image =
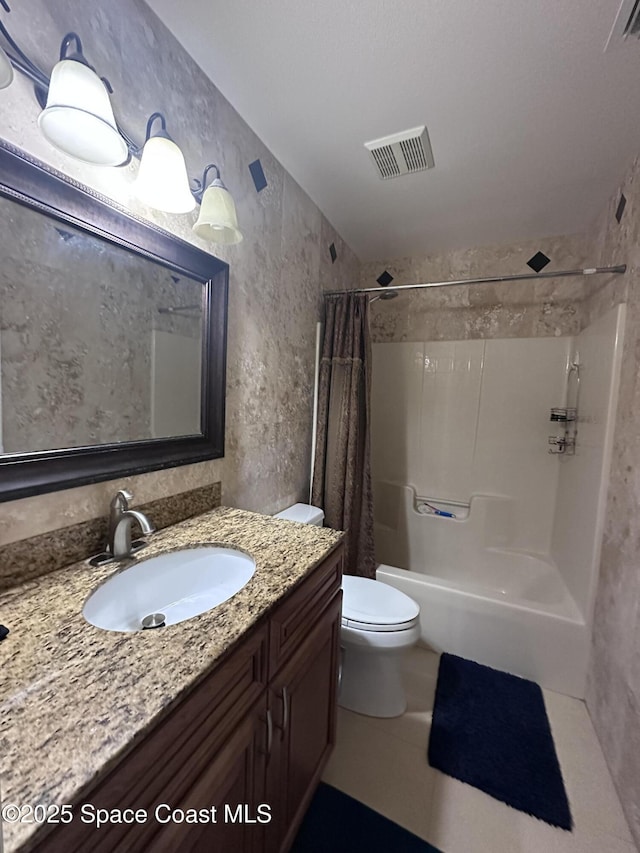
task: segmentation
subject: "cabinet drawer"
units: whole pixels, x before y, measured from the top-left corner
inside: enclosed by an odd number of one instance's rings
[[[299,646],[301,641],[308,633],[314,622],[318,619],[341,586],[344,546],[340,545],[275,609],[270,618],[269,655],[269,670],[271,677]]]
[[[112,772],[77,803],[74,811],[78,814],[81,803],[89,803],[100,808],[151,808],[170,794],[177,801],[200,772],[212,751],[218,748],[230,734],[237,722],[265,691],[267,670],[267,624],[263,623],[204,679],[146,738],[140,741]],[[75,820],[70,824],[55,830],[35,846],[37,851],[91,851],[95,853],[114,853],[131,827],[116,825],[99,835],[91,825]]]

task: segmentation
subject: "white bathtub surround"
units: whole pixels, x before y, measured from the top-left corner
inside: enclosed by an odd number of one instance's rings
[[[624,306],[619,306],[574,338],[472,341],[447,344],[374,344],[372,441],[378,578],[409,594],[421,606],[421,639],[435,650],[444,650],[535,680],[544,687],[583,698],[589,645],[620,363]],[[582,368],[576,455],[563,458],[548,454],[547,438],[555,429],[548,416],[551,407],[566,404],[567,367],[578,356]],[[455,519],[420,513],[418,498],[427,498],[439,508],[456,513]]]
[[[622,304],[604,314],[576,337],[574,347],[580,362],[580,403],[577,456],[560,459],[559,473],[551,551],[567,586],[582,613],[591,618],[597,586],[614,428],[614,419],[618,396],[620,370],[619,363],[622,353],[626,306]]]
[[[151,364],[150,409],[151,433],[154,438],[177,435],[195,435],[200,431],[201,369],[200,371],[202,345],[198,318],[192,335],[180,334],[174,330],[153,329],[151,333]]]
[[[374,481],[413,485],[418,495],[468,503],[472,495],[480,494],[512,497],[518,510],[511,521],[514,546],[540,552],[549,551],[555,494],[559,463],[547,453],[550,407],[563,405],[566,383],[566,369],[572,338],[505,339],[373,345],[372,424],[372,469]]]
[[[324,780],[396,822],[446,853],[635,853],[635,849],[590,719],[583,702],[547,690],[543,691],[546,708],[575,824],[572,833],[564,832],[507,806],[475,788],[443,774],[429,766],[426,758],[439,656],[416,647],[407,656],[404,671],[405,686],[409,701],[407,712],[403,716],[390,720],[367,718],[340,709],[336,748],[325,771]]]

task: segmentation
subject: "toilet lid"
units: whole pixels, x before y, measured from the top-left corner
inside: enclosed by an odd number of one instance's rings
[[[407,595],[385,583],[371,579],[345,575],[342,580],[343,598],[343,624],[353,627],[361,626],[369,630],[374,630],[375,625],[380,630],[407,629],[419,616],[419,605]]]

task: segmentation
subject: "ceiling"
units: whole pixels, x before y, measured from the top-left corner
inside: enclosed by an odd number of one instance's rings
[[[595,218],[640,146],[640,41],[603,50],[621,0],[490,0],[455,3],[450,0],[236,0],[230,3],[200,0],[146,0],[177,38],[363,260],[386,258],[582,231]],[[384,181],[378,178],[363,142],[426,123],[435,157],[435,169]]]

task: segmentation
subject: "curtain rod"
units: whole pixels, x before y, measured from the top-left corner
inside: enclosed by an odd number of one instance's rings
[[[511,281],[534,280],[545,278],[555,278],[573,276],[583,276],[612,273],[617,274],[622,274],[626,272],[626,264],[616,266],[554,271],[525,274],[464,279],[458,280],[399,285],[395,286],[389,285],[384,287],[356,288],[349,290],[326,291],[324,297],[341,295],[351,293],[380,293],[405,290],[472,284],[495,283]]]

